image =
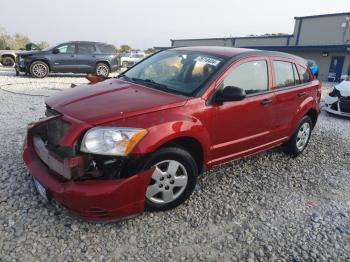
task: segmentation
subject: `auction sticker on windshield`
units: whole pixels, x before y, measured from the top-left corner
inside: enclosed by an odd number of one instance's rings
[[[217,59],[209,57],[202,56],[198,56],[198,57],[194,59],[195,61],[203,63],[214,66],[217,66],[221,61]]]

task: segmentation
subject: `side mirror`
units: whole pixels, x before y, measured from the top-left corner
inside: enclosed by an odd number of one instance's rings
[[[240,101],[246,98],[246,91],[238,87],[232,86],[226,86],[218,96],[216,100],[218,102],[236,101]]]
[[[54,48],[52,52],[54,54],[59,54],[59,49],[55,48]]]

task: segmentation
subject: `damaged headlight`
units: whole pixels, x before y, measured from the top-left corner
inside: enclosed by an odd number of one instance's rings
[[[80,149],[83,152],[102,155],[125,156],[129,154],[140,140],[147,134],[147,130],[143,129],[135,128],[129,128],[107,127],[94,127],[87,131],[83,138],[82,143]]]

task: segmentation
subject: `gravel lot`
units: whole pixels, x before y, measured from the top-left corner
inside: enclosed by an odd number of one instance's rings
[[[177,209],[161,213],[145,213],[138,217],[117,223],[99,224],[85,222],[71,216],[63,208],[44,204],[34,189],[21,158],[21,147],[27,123],[44,115],[44,96],[51,95],[69,87],[71,83],[83,83],[87,81],[81,76],[56,75],[40,80],[24,77],[14,77],[14,70],[0,67],[0,85],[6,90],[34,95],[14,94],[0,90],[0,255],[0,261],[168,261],[300,261],[311,260],[350,261],[350,120],[332,117],[323,112],[315,129],[308,148],[301,157],[294,159],[287,157],[278,149],[240,160],[231,162],[206,173],[199,179],[199,183],[191,199]],[[14,85],[2,86],[10,83]]]

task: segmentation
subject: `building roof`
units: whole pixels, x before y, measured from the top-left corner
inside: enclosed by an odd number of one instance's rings
[[[284,34],[280,35],[270,35],[252,36],[234,37],[225,37],[207,38],[197,38],[179,39],[171,39],[171,41],[175,40],[176,41],[183,41],[200,40],[221,40],[228,39],[226,40],[233,39],[242,39],[259,38],[281,38],[290,37],[294,35],[292,34]]]
[[[328,17],[335,16],[349,15],[350,17],[350,12],[345,12],[341,13],[334,13],[330,14],[314,15],[309,16],[293,17],[296,19],[301,19],[316,18]]]

